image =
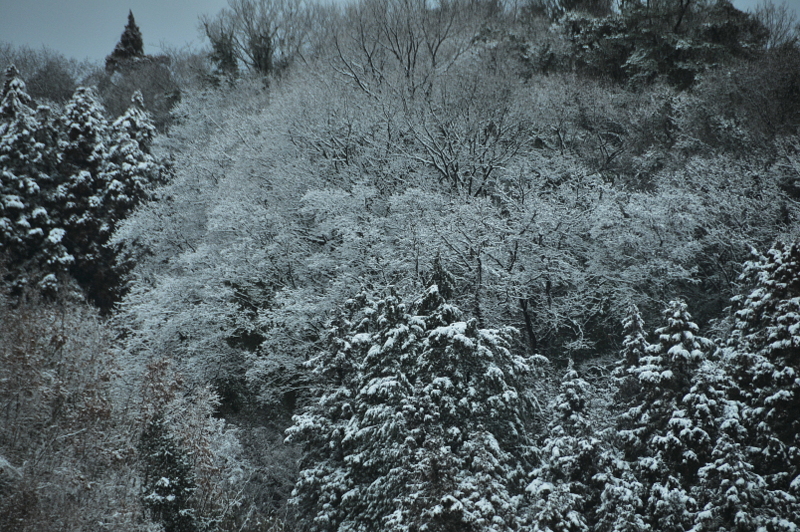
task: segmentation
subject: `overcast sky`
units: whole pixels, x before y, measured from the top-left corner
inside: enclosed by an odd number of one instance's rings
[[[100,61],[113,50],[127,22],[128,9],[132,10],[137,23],[142,32],[145,46],[145,53],[156,54],[160,52],[162,44],[172,48],[180,48],[187,45],[197,47],[203,44],[197,29],[199,16],[203,14],[214,14],[227,4],[227,0],[0,0],[0,41],[37,48],[45,46],[60,52],[69,57]],[[734,0],[734,4],[741,9],[748,9],[758,4],[759,0]],[[800,13],[800,0],[787,0],[795,10]]]
[[[160,52],[162,43],[170,47],[182,47],[188,44],[197,47],[203,44],[197,29],[199,16],[203,14],[214,14],[227,5],[227,0],[0,0],[0,41],[37,48],[44,45],[68,56],[80,59],[103,60],[115,47],[127,22],[128,10],[132,10],[137,24],[142,31],[145,53],[156,54]]]

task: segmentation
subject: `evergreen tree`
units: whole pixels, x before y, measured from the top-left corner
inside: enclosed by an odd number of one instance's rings
[[[624,337],[620,360],[613,374],[617,382],[618,398],[625,403],[639,391],[638,377],[629,370],[638,366],[641,360],[647,353],[649,346],[644,328],[644,322],[637,306],[632,304],[628,310],[628,314],[623,321],[623,329]]]
[[[708,67],[740,57],[752,57],[754,53],[766,40],[768,32],[752,15],[738,10],[727,0],[716,2],[695,2],[679,0],[651,1],[627,0],[620,3],[619,11],[600,18],[581,13],[569,13],[562,21],[575,46],[575,59],[595,73],[634,85],[648,83],[660,78],[681,89],[688,89]]]
[[[595,481],[604,485],[599,495],[600,501],[595,511],[595,519],[594,530],[598,532],[646,532],[650,530],[660,530],[651,528],[644,510],[647,491],[646,485],[639,480],[633,467],[616,449],[611,448],[602,455],[603,465],[603,471],[595,476]]]
[[[111,127],[111,144],[108,156],[111,168],[108,172],[105,196],[106,215],[114,223],[120,220],[138,204],[147,197],[147,190],[159,179],[161,167],[155,160],[151,153],[151,148],[156,132],[148,114],[144,109],[144,103],[140,92],[136,91],[132,96],[131,105],[125,113],[115,120]]]
[[[750,433],[748,445],[760,451],[753,459],[758,470],[764,473],[771,488],[790,493],[795,499],[800,498],[800,421],[797,414],[800,410],[800,311],[800,241],[789,244],[778,243],[763,256],[746,264],[743,279],[754,280],[755,287],[747,297],[733,298],[739,308],[735,314],[736,321],[728,356],[736,384],[736,398],[744,402],[744,424]]]
[[[310,530],[515,530],[519,524],[518,515],[521,499],[522,463],[528,446],[520,379],[529,370],[526,362],[508,352],[509,331],[480,330],[474,321],[460,321],[460,310],[446,303],[434,285],[421,299],[408,306],[392,295],[374,304],[362,296],[357,317],[331,339],[334,348],[316,360],[317,372],[332,377],[327,393],[288,429],[289,439],[304,445],[303,468],[292,499]]]
[[[525,360],[510,353],[509,345],[513,331],[479,329],[475,318],[464,323],[457,308],[446,303],[435,285],[416,303],[413,324],[422,316],[426,327],[420,353],[412,358],[411,377],[414,381],[414,396],[409,408],[411,432],[404,444],[411,453],[412,479],[405,491],[411,495],[404,507],[395,512],[394,524],[402,524],[401,530],[515,530],[518,526],[525,467],[530,461],[522,378],[530,369]]]
[[[19,73],[15,65],[9,65],[5,72],[5,80],[2,92],[2,98],[4,102],[0,116],[4,121],[14,117],[24,106],[30,108],[33,102],[31,98],[27,93],[25,83],[20,77]]]
[[[239,68],[238,61],[235,50],[235,38],[231,30],[227,31],[222,29],[215,33],[210,30],[208,24],[206,24],[206,34],[209,38],[211,42],[212,50],[210,54],[210,59],[215,66],[218,73],[231,78],[235,78],[238,74]]]
[[[35,137],[37,126],[33,110],[31,109],[32,101],[26,91],[24,82],[20,79],[16,68],[12,65],[6,71],[6,81],[4,85],[0,102],[0,172],[0,193],[2,197],[0,204],[0,242],[7,252],[25,245],[32,229],[30,222],[32,211],[29,200],[40,191],[35,179],[39,170],[37,162],[40,158],[40,148]]]
[[[190,503],[190,499],[195,488],[191,465],[169,434],[162,418],[156,418],[150,422],[141,439],[139,451],[143,461],[144,476],[142,488],[142,500],[154,519],[162,524],[165,532],[193,532],[197,530],[193,510]]]
[[[37,283],[47,290],[58,289],[57,276],[68,273],[81,285],[91,300],[107,311],[119,295],[121,267],[116,261],[116,252],[106,245],[118,222],[146,197],[147,190],[159,177],[162,167],[152,156],[150,149],[155,132],[148,115],[142,110],[141,96],[135,95],[131,108],[110,126],[92,89],[79,88],[64,108],[62,116],[51,118],[49,107],[39,107],[35,112],[31,109],[32,101],[25,91],[25,86],[11,67],[9,71],[0,106],[0,245],[3,249],[8,281],[17,288]]]
[[[112,53],[106,57],[106,70],[113,73],[121,69],[126,65],[138,59],[144,58],[143,45],[143,40],[141,32],[135,21],[132,11],[129,11],[128,20],[120,39]]]
[[[705,361],[697,372],[694,385],[682,402],[688,414],[679,437],[689,441],[693,459],[701,463],[691,489],[692,496],[699,503],[693,530],[704,531],[733,530],[737,531],[758,530],[797,530],[792,524],[791,512],[792,497],[782,491],[771,490],[765,479],[753,465],[747,443],[748,433],[742,422],[743,405],[729,396],[733,384],[729,376],[717,362]]]
[[[142,108],[142,99],[138,93],[134,94],[131,107],[110,126],[107,121],[102,107],[91,89],[79,88],[65,108],[61,121],[65,134],[59,148],[61,153],[59,168],[62,180],[54,197],[56,203],[53,207],[61,214],[62,226],[67,232],[66,246],[75,261],[70,271],[94,302],[103,309],[108,309],[119,297],[124,266],[117,263],[115,250],[106,245],[118,222],[146,197],[148,189],[160,176],[163,167],[151,156],[150,149],[155,131],[148,115]]]
[[[614,432],[609,440],[613,445],[602,455],[603,467],[594,479],[603,484],[599,497],[600,501],[596,509],[595,525],[594,529],[598,531],[629,532],[651,530],[644,511],[646,492],[645,485],[637,477],[636,461],[630,462],[625,458],[635,459],[642,449],[641,443],[631,433],[624,431],[622,437]],[[648,354],[651,348],[646,339],[643,319],[636,305],[630,305],[626,318],[622,321],[624,336],[621,357],[612,375],[617,388],[616,398],[625,410],[619,426],[632,428],[629,408],[635,408],[637,401],[644,393],[637,369]]]
[[[59,147],[62,155],[60,163],[60,183],[53,198],[51,209],[60,214],[62,227],[66,232],[65,245],[74,259],[70,271],[95,303],[104,308],[109,308],[115,297],[109,293],[110,286],[118,283],[113,272],[114,253],[105,246],[113,228],[106,219],[105,193],[109,183],[110,164],[108,151],[111,141],[109,127],[102,108],[92,89],[80,87],[66,105],[62,119],[64,136]]]
[[[589,416],[589,384],[579,377],[571,366],[563,377],[559,392],[551,406],[556,417],[550,424],[547,438],[541,448],[542,464],[530,473],[533,480],[526,489],[533,495],[531,509],[535,530],[568,532],[590,530],[595,518],[595,511],[600,504],[599,496],[606,478],[597,476],[600,472],[603,455],[602,443],[595,435]]]
[[[663,427],[674,411],[678,401],[689,389],[693,373],[704,358],[703,348],[708,347],[708,341],[698,336],[698,326],[692,322],[685,303],[672,301],[664,314],[668,324],[656,330],[658,342],[647,347],[645,355],[640,357],[638,363],[627,370],[628,374],[636,380],[637,384],[636,392],[630,400],[631,407],[621,417],[621,434],[626,440],[625,450],[631,458],[637,456],[644,451],[651,437]],[[631,340],[636,337],[628,335]]]
[[[346,453],[343,441],[345,431],[353,416],[353,401],[361,376],[360,361],[365,347],[371,341],[371,331],[375,329],[378,315],[375,302],[370,300],[364,292],[345,303],[343,313],[330,325],[327,335],[326,348],[306,363],[322,392],[315,405],[293,419],[295,424],[287,430],[288,440],[302,443],[304,452],[300,464],[301,468],[293,493],[293,501],[299,515],[304,516],[308,530],[332,530],[345,518],[341,503],[342,497],[353,486],[343,460]]]
[[[48,288],[55,279],[51,273],[64,271],[74,262],[63,242],[64,230],[58,225],[57,208],[49,201],[58,176],[56,166],[58,158],[57,132],[49,116],[49,109],[41,106],[35,113],[31,107],[33,103],[15,69],[12,65],[6,72],[7,77],[0,103],[0,244],[11,284],[18,289],[31,281],[41,281],[41,275],[46,276]],[[44,274],[36,274],[37,269],[43,270]]]
[[[695,425],[683,401],[692,387],[695,373],[706,357],[705,351],[713,345],[710,341],[699,336],[697,325],[692,322],[685,303],[672,301],[665,312],[666,326],[656,330],[658,342],[650,346],[637,365],[627,371],[638,381],[639,390],[631,399],[631,407],[620,416],[620,436],[623,450],[640,482],[649,487],[645,501],[645,519],[655,530],[686,530],[691,527],[698,504],[690,492],[709,441],[707,433]]]

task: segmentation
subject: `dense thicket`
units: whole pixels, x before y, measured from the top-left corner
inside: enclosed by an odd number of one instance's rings
[[[11,303],[49,310],[31,295],[39,279],[60,272],[80,285],[126,292],[107,326],[117,337],[98,340],[120,371],[103,380],[110,407],[88,426],[125,442],[120,461],[95,467],[96,475],[123,475],[133,487],[119,496],[131,510],[117,527],[160,526],[167,530],[345,530],[694,531],[796,530],[800,515],[800,429],[792,416],[798,406],[798,270],[800,263],[800,52],[792,25],[765,6],[756,17],[724,2],[535,2],[518,10],[497,2],[365,0],[338,8],[293,1],[231,0],[229,8],[201,20],[215,68],[193,78],[157,136],[139,101],[111,124],[89,89],[79,89],[66,106],[35,110],[20,78],[9,74],[3,94],[0,154],[7,277],[28,295]],[[59,484],[25,462],[50,395],[29,404],[25,435],[0,433],[0,511],[35,530],[45,514],[20,514],[22,498]],[[55,371],[33,345],[11,353],[3,382],[51,382]],[[41,456],[64,461],[77,427],[63,422],[63,453],[45,445]],[[10,386],[1,415],[22,411],[17,389]],[[89,463],[78,457],[62,468],[77,475]],[[112,75],[117,82],[139,75],[131,66]],[[102,508],[79,496],[69,504]],[[169,174],[159,174],[159,160],[170,160]]]

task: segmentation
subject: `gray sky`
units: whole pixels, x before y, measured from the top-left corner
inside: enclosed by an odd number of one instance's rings
[[[162,44],[172,48],[179,48],[187,45],[200,46],[202,42],[197,29],[198,17],[202,14],[214,14],[227,4],[227,0],[0,0],[0,41],[37,48],[44,45],[70,57],[100,61],[113,50],[127,22],[128,9],[132,9],[137,23],[142,32],[145,46],[145,53],[159,53]],[[734,4],[741,9],[753,8],[760,0],[734,0]],[[789,5],[800,13],[800,0],[788,0]]]

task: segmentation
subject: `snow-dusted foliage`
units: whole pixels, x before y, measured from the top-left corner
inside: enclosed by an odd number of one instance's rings
[[[598,437],[599,433],[590,421],[590,406],[591,392],[589,383],[582,379],[571,366],[562,379],[560,389],[550,406],[555,416],[548,427],[548,435],[540,449],[541,464],[530,473],[531,481],[527,487],[531,501],[528,510],[534,531],[551,532],[574,532],[591,530],[603,485],[607,480],[606,476],[600,475],[605,459],[604,445]]]
[[[146,114],[141,111],[139,101],[111,127],[106,120],[102,107],[91,89],[79,88],[58,117],[45,107],[32,111],[32,102],[13,67],[8,70],[0,110],[0,170],[2,174],[0,205],[0,241],[9,273],[8,280],[16,287],[39,284],[45,291],[57,288],[57,275],[68,273],[76,279],[91,299],[107,310],[116,299],[120,290],[119,267],[114,263],[115,254],[106,244],[117,223],[146,197],[146,191],[159,175],[162,166],[149,155],[154,131]]]
[[[118,223],[136,206],[148,197],[148,192],[161,176],[162,166],[152,155],[151,148],[156,134],[156,130],[144,108],[144,104],[141,93],[137,90],[132,97],[130,106],[125,113],[116,119],[111,126],[111,142],[108,155],[110,165],[105,180],[104,202],[111,218]]]
[[[163,525],[166,532],[194,532],[197,528],[195,522],[195,513],[189,502],[192,494],[196,489],[191,467],[185,452],[175,443],[168,432],[163,419],[157,418],[150,422],[142,436],[139,451],[142,457],[144,474],[142,489],[142,501],[155,521]]]
[[[140,432],[136,412],[130,409],[136,398],[118,376],[123,360],[112,347],[113,333],[89,305],[72,301],[43,301],[34,294],[22,300],[7,297],[6,290],[0,290],[0,530],[13,532],[73,531],[101,529],[122,532],[146,532],[152,529],[142,517],[136,444]]]
[[[331,330],[328,348],[310,362],[325,393],[301,415],[296,416],[287,433],[290,441],[303,445],[302,469],[293,498],[301,520],[311,530],[517,530],[520,524],[528,441],[523,381],[530,368],[527,361],[508,352],[509,331],[479,329],[475,320],[461,321],[461,311],[445,302],[434,285],[418,300],[408,305],[393,295],[375,303],[363,295],[348,303],[353,313]]]
[[[758,438],[765,431],[763,413],[747,403],[748,389],[735,381],[729,370],[742,371],[742,362],[751,359],[734,351],[745,336],[741,331],[743,312],[737,313],[739,320],[731,345],[721,352],[710,340],[701,337],[684,303],[673,301],[665,312],[666,326],[656,330],[657,343],[646,345],[641,320],[634,308],[625,323],[626,335],[622,351],[623,359],[617,372],[627,374],[617,380],[624,409],[618,420],[618,434],[610,440],[622,453],[617,459],[608,461],[609,468],[600,475],[605,482],[598,511],[597,530],[691,530],[695,531],[728,530],[796,530],[792,520],[797,516],[796,499],[788,487],[774,482],[768,462],[763,459],[770,451],[770,441]],[[786,462],[776,467],[785,475],[792,465]]]
[[[622,321],[624,338],[622,343],[621,358],[613,373],[617,383],[617,392],[621,400],[625,402],[639,392],[640,386],[636,374],[628,370],[638,366],[642,358],[646,355],[649,348],[644,327],[644,322],[637,305],[630,305],[626,318]]]
[[[593,19],[578,10],[609,14],[606,0],[541,2],[358,0],[345,7],[298,0],[230,0],[230,8],[201,22],[213,47],[212,58],[145,57],[133,16],[96,89],[80,88],[64,106],[36,107],[17,71],[8,70],[0,100],[0,272],[15,301],[0,318],[0,461],[0,530],[62,530],[159,528],[204,532],[302,529],[319,531],[798,532],[800,481],[798,350],[800,346],[800,245],[780,245],[742,268],[747,249],[798,236],[800,205],[796,44],[758,51],[760,26],[725,2],[624,1],[617,14]],[[69,335],[21,316],[37,287],[67,309],[75,304],[70,287],[80,287],[113,318],[113,348],[76,349]],[[663,328],[647,331],[664,301],[688,300],[699,324],[708,324],[715,341],[704,340],[683,303],[670,303]],[[20,71],[30,87],[60,82],[33,57]],[[89,335],[79,315],[47,311],[43,316]],[[192,88],[171,86],[172,74],[199,66]],[[161,109],[158,136],[142,104]],[[749,287],[727,318],[727,305],[743,284]],[[60,519],[60,508],[89,508],[99,509]],[[572,11],[554,24],[542,11]],[[554,361],[529,377],[541,354]],[[211,76],[206,60],[216,60],[224,76]],[[118,504],[119,514],[95,516]],[[99,371],[98,356],[114,371]]]
[[[691,492],[697,502],[698,511],[694,517],[694,530],[773,530],[792,531],[798,529],[792,523],[797,514],[792,495],[768,485],[763,469],[756,467],[748,440],[748,433],[742,418],[743,405],[730,397],[730,390],[734,389],[733,382],[721,365],[707,361],[698,370],[694,384],[684,400],[687,413],[692,416],[679,436],[695,442],[689,459],[700,463],[696,478],[692,479]]]
[[[33,102],[26,92],[24,83],[18,76],[15,68],[11,65],[6,72],[6,80],[0,104],[0,245],[5,252],[8,267],[33,259],[46,265],[50,271],[62,271],[70,265],[73,259],[62,242],[64,231],[57,216],[50,212],[48,193],[54,187],[55,142],[46,108],[40,109],[38,114],[31,109]],[[20,272],[18,281],[22,284],[28,281],[26,277],[33,272]]]
[[[765,475],[771,488],[787,491],[796,501],[800,496],[800,422],[797,415],[800,405],[800,331],[800,242],[778,243],[763,256],[759,256],[746,264],[743,279],[752,281],[754,288],[747,296],[736,298],[735,326],[728,353],[729,361],[737,387],[736,396],[744,403],[743,422],[749,432],[749,443],[759,452],[752,458]]]
[[[638,365],[642,357],[646,355],[649,345],[646,339],[646,333],[644,329],[644,322],[638,308],[632,304],[627,315],[622,324],[624,337],[623,344],[621,365],[622,373]]]
[[[685,303],[675,301],[665,310],[664,315],[668,323],[655,331],[658,341],[648,347],[644,355],[640,357],[638,362],[626,371],[638,381],[638,392],[629,399],[631,407],[622,417],[624,423],[630,426],[621,432],[628,441],[629,450],[635,454],[645,448],[654,431],[665,425],[664,420],[670,418],[678,402],[689,389],[695,371],[707,355],[711,342],[699,336],[699,330],[696,324],[692,322]]]
[[[691,406],[695,396],[690,394],[697,370],[706,358],[713,345],[710,341],[700,336],[698,326],[692,322],[685,303],[673,301],[664,313],[667,325],[654,331],[658,341],[650,346],[636,364],[626,370],[638,385],[638,390],[629,396],[627,402],[630,406],[620,417],[619,435],[621,447],[635,474],[646,488],[642,519],[655,529],[677,531],[690,529],[698,504],[690,490],[711,440]],[[635,329],[635,318],[628,327]]]

